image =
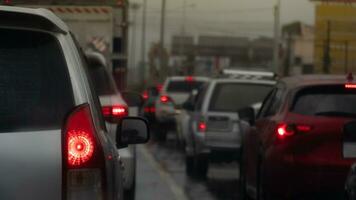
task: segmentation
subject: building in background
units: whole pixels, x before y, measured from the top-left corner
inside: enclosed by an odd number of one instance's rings
[[[118,88],[125,89],[126,85],[128,49],[128,33],[127,12],[128,0],[9,0],[8,3],[12,5],[16,5],[28,7],[41,8],[46,8],[50,10],[65,22],[69,27],[83,49],[85,51],[89,50],[101,53],[107,58],[109,65],[117,84]]]
[[[296,22],[287,24],[282,27],[282,41],[283,45],[282,56],[282,75],[292,75],[309,74],[314,72],[314,66],[313,68],[314,60],[314,27],[300,22]]]
[[[342,74],[356,70],[356,8],[353,0],[330,0],[326,1],[319,0],[316,6],[315,31],[315,44],[314,42],[315,50],[314,58],[315,70],[317,72],[325,73]]]
[[[171,46],[171,61],[173,68],[179,70],[175,70],[175,74],[186,75],[198,75],[211,76],[219,73],[222,69],[231,67],[246,68],[270,68],[273,57],[273,39],[271,38],[263,37],[252,40],[246,37],[235,37],[217,36],[201,35],[196,38],[189,36],[184,36],[184,39],[180,36],[173,36]]]

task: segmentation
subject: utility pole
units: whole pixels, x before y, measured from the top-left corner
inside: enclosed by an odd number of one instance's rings
[[[145,79],[146,67],[145,68],[146,64],[146,26],[147,8],[147,0],[143,0],[143,5],[142,22],[142,31],[141,48],[141,68],[140,82],[143,83]]]
[[[330,56],[330,42],[331,26],[331,22],[329,21],[327,21],[327,26],[326,39],[324,45],[323,65],[323,72],[327,74],[331,73],[330,72],[331,57]]]
[[[182,68],[185,75],[186,75],[187,71],[186,66],[184,66],[185,62],[184,57],[184,46],[185,30],[186,13],[186,0],[183,0],[183,4],[182,21],[181,28],[180,45],[180,50],[181,64],[180,62],[181,66],[180,67]]]
[[[137,19],[137,10],[139,9],[140,5],[136,3],[132,3],[130,7],[132,9],[133,13],[133,18],[131,24],[131,49],[130,54],[131,52],[130,61],[131,59],[130,66],[131,64],[130,68],[136,68],[135,63],[136,65],[136,33],[137,23],[136,25]]]
[[[160,35],[160,45],[159,43],[160,49],[160,53],[159,51],[160,57],[160,77],[162,80],[166,78],[167,74],[167,70],[165,54],[164,50],[165,44],[165,26],[166,8],[166,0],[162,0],[161,17]]]
[[[280,13],[281,1],[279,0],[277,0],[277,2],[274,8],[274,43],[273,62],[273,71],[278,74],[280,72],[279,65],[279,56],[280,48],[279,50],[280,40]]]

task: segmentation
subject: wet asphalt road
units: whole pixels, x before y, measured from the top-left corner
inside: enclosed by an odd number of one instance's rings
[[[185,171],[184,153],[180,149],[178,145],[173,132],[169,134],[166,142],[160,143],[152,140],[149,144],[138,146],[137,153],[137,177],[136,200],[197,200],[238,199],[238,164],[236,163],[211,164],[209,170],[207,180],[199,180],[190,178],[186,176]]]

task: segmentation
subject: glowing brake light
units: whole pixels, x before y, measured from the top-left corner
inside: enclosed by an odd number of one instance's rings
[[[161,103],[167,103],[171,101],[171,98],[169,96],[163,95],[159,97],[161,98],[160,99]]]
[[[205,122],[199,122],[198,127],[199,132],[205,132],[207,130],[207,126]]]
[[[155,113],[156,110],[155,107],[145,107],[144,110],[145,113]]]
[[[142,98],[145,100],[147,100],[149,97],[148,91],[146,90],[145,90],[142,95]]]
[[[184,79],[188,82],[193,82],[195,80],[193,76],[188,76]]]
[[[312,129],[312,127],[308,125],[302,125],[288,124],[282,123],[277,126],[277,134],[279,138],[283,138],[287,137],[292,136],[298,133],[303,133],[310,132]]]
[[[93,122],[93,119],[90,108],[88,104],[84,104],[79,106],[74,110],[70,114],[66,120],[65,125],[63,128],[63,134],[62,147],[63,151],[62,155],[65,160],[62,173],[66,177],[66,181],[62,183],[67,199],[87,199],[88,193],[82,191],[94,191],[89,194],[100,199],[104,199],[105,195],[103,192],[105,188],[104,184],[106,180],[105,175],[106,174],[105,161],[106,157],[97,134],[96,133],[96,129]]]
[[[345,88],[348,89],[356,89],[356,84],[347,83],[349,84],[345,84]]]
[[[67,138],[68,144],[68,164],[72,166],[79,166],[84,163],[90,160],[90,159],[93,155],[94,151],[94,140],[90,134],[86,132],[82,131],[72,130],[67,133],[68,140]]]
[[[80,107],[75,111],[68,117],[65,129],[67,153],[67,160],[68,166],[73,167],[81,166],[91,160],[93,156],[95,149],[95,145],[96,143],[94,135],[95,129],[91,117],[89,105]]]
[[[128,108],[126,106],[120,105],[116,105],[112,106],[103,106],[102,109],[102,113],[105,118],[122,118],[128,116]]]
[[[128,115],[128,111],[126,107],[124,106],[113,106],[112,109],[112,115],[115,116],[120,117],[124,117]]]
[[[295,134],[295,133],[294,129],[290,126],[289,126],[286,124],[280,124],[279,126],[278,124],[277,131],[278,135],[281,137],[291,136]]]

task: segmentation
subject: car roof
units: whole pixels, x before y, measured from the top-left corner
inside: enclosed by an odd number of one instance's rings
[[[245,83],[256,84],[260,84],[275,85],[277,82],[273,80],[255,79],[244,79],[226,78],[216,78],[211,80],[212,83]]]
[[[299,76],[287,77],[280,80],[280,82],[284,83],[288,89],[292,89],[294,88],[310,86],[321,85],[340,84],[344,84],[348,82],[347,77],[348,76],[342,75],[301,75]]]
[[[63,21],[50,11],[46,9],[40,8],[29,8],[10,6],[0,6],[0,26],[5,26],[31,28],[40,29],[48,31],[67,33],[69,32],[69,28]]]

